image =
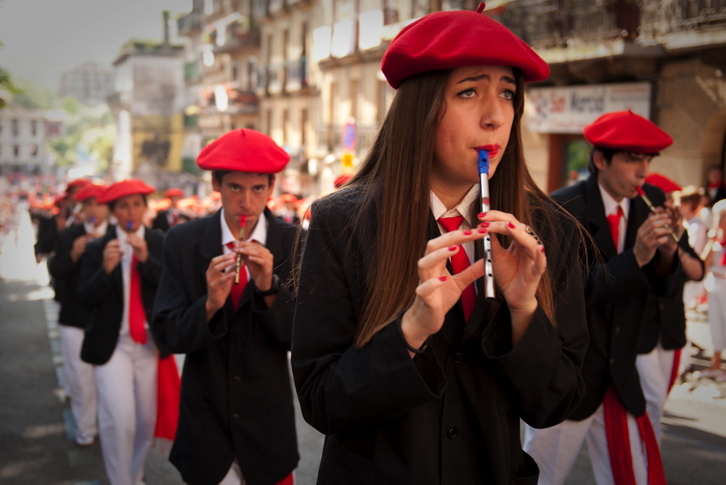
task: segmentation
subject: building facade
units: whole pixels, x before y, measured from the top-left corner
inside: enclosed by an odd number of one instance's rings
[[[13,172],[19,172],[38,175],[46,173],[50,170],[52,163],[48,158],[45,147],[47,139],[57,136],[62,136],[63,123],[56,119],[52,119],[47,116],[45,111],[27,109],[11,104],[0,110],[0,175]]]
[[[113,87],[113,75],[111,71],[95,63],[89,62],[81,65],[70,71],[64,72],[61,77],[59,92],[60,97],[70,96],[75,98],[84,104],[91,105],[101,104],[107,102],[107,97],[112,93]]]
[[[480,2],[467,0],[193,0],[194,11],[202,17],[198,28],[187,30],[196,43],[189,41],[187,69],[199,74],[187,78],[187,88],[197,92],[188,99],[186,111],[196,113],[195,126],[188,126],[186,134],[199,141],[185,154],[192,161],[199,148],[231,128],[251,127],[266,133],[291,154],[292,160],[282,179],[283,190],[305,196],[327,192],[338,174],[353,173],[368,151],[395,93],[380,72],[380,61],[385,49],[401,28],[414,19],[436,10],[475,9]],[[549,64],[553,73],[546,82],[529,85],[523,133],[528,164],[542,190],[552,191],[574,178],[584,178],[589,148],[581,129],[606,111],[629,109],[648,117],[673,136],[675,142],[650,167],[683,184],[702,185],[707,166],[725,164],[726,108],[726,2],[690,0],[492,0],[484,12],[504,24],[532,46]]]

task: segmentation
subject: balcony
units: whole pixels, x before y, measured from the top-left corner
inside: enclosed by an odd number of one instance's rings
[[[201,80],[201,73],[200,66],[198,60],[193,62],[189,62],[184,65],[184,78],[185,82],[192,82]]]
[[[227,105],[223,112],[231,114],[259,114],[259,99],[256,93],[251,91],[239,88],[237,83],[227,83],[223,85],[227,96]],[[221,112],[217,107],[215,95],[215,86],[208,86],[200,91],[199,105],[205,114],[216,113]]]
[[[297,60],[288,62],[286,68],[286,75],[285,92],[295,92],[308,87],[308,82],[307,61],[305,57],[301,57]]]
[[[214,52],[219,53],[224,52],[229,53],[252,48],[260,48],[261,36],[258,26],[250,20],[241,20],[230,22],[225,28],[225,35],[224,42],[220,45],[215,36],[215,45]]]
[[[201,15],[197,12],[191,12],[177,19],[178,36],[191,37],[199,33],[202,28],[202,20]]]

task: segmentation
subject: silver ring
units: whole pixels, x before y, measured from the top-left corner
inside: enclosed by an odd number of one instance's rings
[[[527,234],[534,236],[534,233],[532,229],[529,225],[525,225],[525,230]]]

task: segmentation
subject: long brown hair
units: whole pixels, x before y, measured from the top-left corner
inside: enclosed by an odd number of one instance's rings
[[[368,270],[362,315],[355,336],[357,346],[362,346],[413,303],[418,282],[417,262],[425,251],[430,213],[430,176],[434,155],[434,140],[444,98],[444,92],[451,70],[439,70],[413,76],[401,84],[371,149],[360,171],[348,184],[362,186],[364,199],[358,218],[353,221],[354,229],[363,227],[367,207],[377,207],[377,230],[372,267]],[[525,164],[522,147],[520,123],[524,105],[524,85],[521,74],[515,69],[517,85],[514,101],[515,114],[508,146],[489,185],[496,209],[511,213],[519,220],[535,228],[532,213],[543,213],[546,221],[550,219],[552,209],[547,196],[536,186]],[[538,302],[554,323],[553,289],[547,271],[541,280],[537,293]],[[477,207],[473,207],[468,219],[476,223]],[[507,238],[500,238],[503,245],[508,246]]]

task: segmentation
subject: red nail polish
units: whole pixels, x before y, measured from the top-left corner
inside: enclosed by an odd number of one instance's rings
[[[473,234],[472,233],[472,231],[470,230],[466,230],[462,232],[464,233],[463,234],[468,236],[469,235]]]
[[[483,222],[479,224],[479,227],[485,228],[489,227],[490,223],[488,222]]]
[[[514,229],[516,227],[513,223],[509,222],[508,225],[508,227]]]
[[[482,212],[478,214],[478,218],[483,218],[485,217],[487,213],[486,212]]]
[[[485,228],[480,228],[476,231],[481,234],[485,234],[487,233],[487,229]]]
[[[447,280],[447,277],[445,276],[441,276],[443,277],[439,277],[439,280],[443,282]]]
[[[448,247],[448,250],[454,252],[452,251],[456,251],[457,247],[458,246],[452,246]]]

